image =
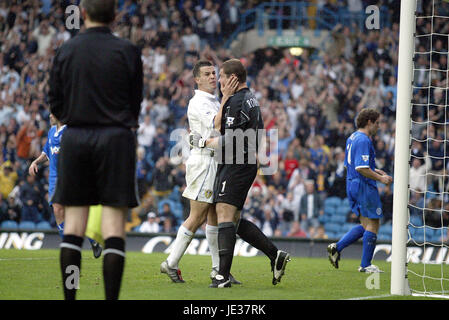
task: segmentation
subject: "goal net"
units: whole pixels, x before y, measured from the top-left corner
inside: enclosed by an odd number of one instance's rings
[[[448,99],[449,95],[448,54],[449,36],[449,0],[417,0],[413,33],[414,37],[413,45],[414,49],[412,63],[413,73],[411,88],[412,94],[410,116],[410,139],[408,199],[406,274],[410,291],[414,295],[431,295],[449,298],[449,265],[448,244],[449,204],[449,127]]]

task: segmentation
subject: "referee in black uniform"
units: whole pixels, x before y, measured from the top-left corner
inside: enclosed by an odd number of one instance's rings
[[[106,299],[118,299],[125,260],[125,217],[129,209],[138,205],[139,201],[136,190],[136,141],[133,129],[137,128],[142,96],[142,65],[140,50],[128,41],[120,39],[112,34],[109,25],[115,18],[116,0],[82,0],[80,6],[86,29],[62,45],[55,55],[50,76],[49,100],[51,112],[68,127],[62,139],[58,167],[58,179],[53,201],[65,206],[65,218],[64,237],[61,244],[60,259],[65,299],[75,299],[76,290],[68,278],[75,275],[74,266],[79,275],[81,260],[81,249],[88,219],[89,206],[101,204],[103,208],[102,213],[102,233],[105,243],[103,270]]]
[[[259,132],[264,126],[258,101],[246,85],[246,71],[242,63],[237,59],[231,59],[224,62],[220,71],[220,84],[224,85],[233,74],[239,80],[239,85],[234,95],[229,98],[217,115],[220,119],[215,120],[221,122],[219,137],[209,138],[205,140],[196,133],[190,135],[191,144],[198,147],[213,147],[221,150],[221,156],[217,170],[214,191],[214,201],[216,205],[219,232],[218,239],[220,261],[219,272],[213,281],[211,287],[230,287],[229,274],[231,267],[237,233],[244,240],[264,253],[270,258],[273,275],[272,284],[276,284],[280,281],[285,269],[286,264],[289,260],[289,254],[278,249],[263,233],[256,225],[246,219],[240,219],[240,214],[246,199],[248,192],[252,185],[257,174],[258,168],[257,160],[258,144],[261,139]]]

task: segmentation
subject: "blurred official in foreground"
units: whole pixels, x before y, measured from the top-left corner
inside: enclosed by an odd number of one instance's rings
[[[135,175],[136,169],[136,141],[132,129],[137,127],[142,97],[142,65],[140,50],[129,42],[115,37],[108,26],[115,18],[116,0],[82,0],[80,6],[86,29],[60,47],[55,56],[50,76],[50,84],[49,99],[51,112],[68,126],[61,142],[56,190],[52,200],[66,206],[64,236],[61,246],[60,259],[65,299],[75,299],[81,258],[81,249],[88,219],[89,206],[101,204],[103,208],[102,213],[102,233],[105,240],[103,270],[106,299],[118,299],[125,260],[125,215],[130,208],[138,205],[137,189]]]

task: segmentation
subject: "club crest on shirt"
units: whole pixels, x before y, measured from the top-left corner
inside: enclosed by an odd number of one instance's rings
[[[212,190],[206,190],[205,192],[205,196],[208,200],[212,195]]]
[[[236,118],[232,117],[227,117],[226,124],[227,126],[228,124],[228,126],[233,124],[234,123],[234,119]]]

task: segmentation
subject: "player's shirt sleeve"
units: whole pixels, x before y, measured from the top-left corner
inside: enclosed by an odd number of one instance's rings
[[[368,139],[357,139],[359,140],[354,141],[352,145],[353,151],[354,167],[355,169],[360,168],[370,168],[371,146],[371,141]]]

